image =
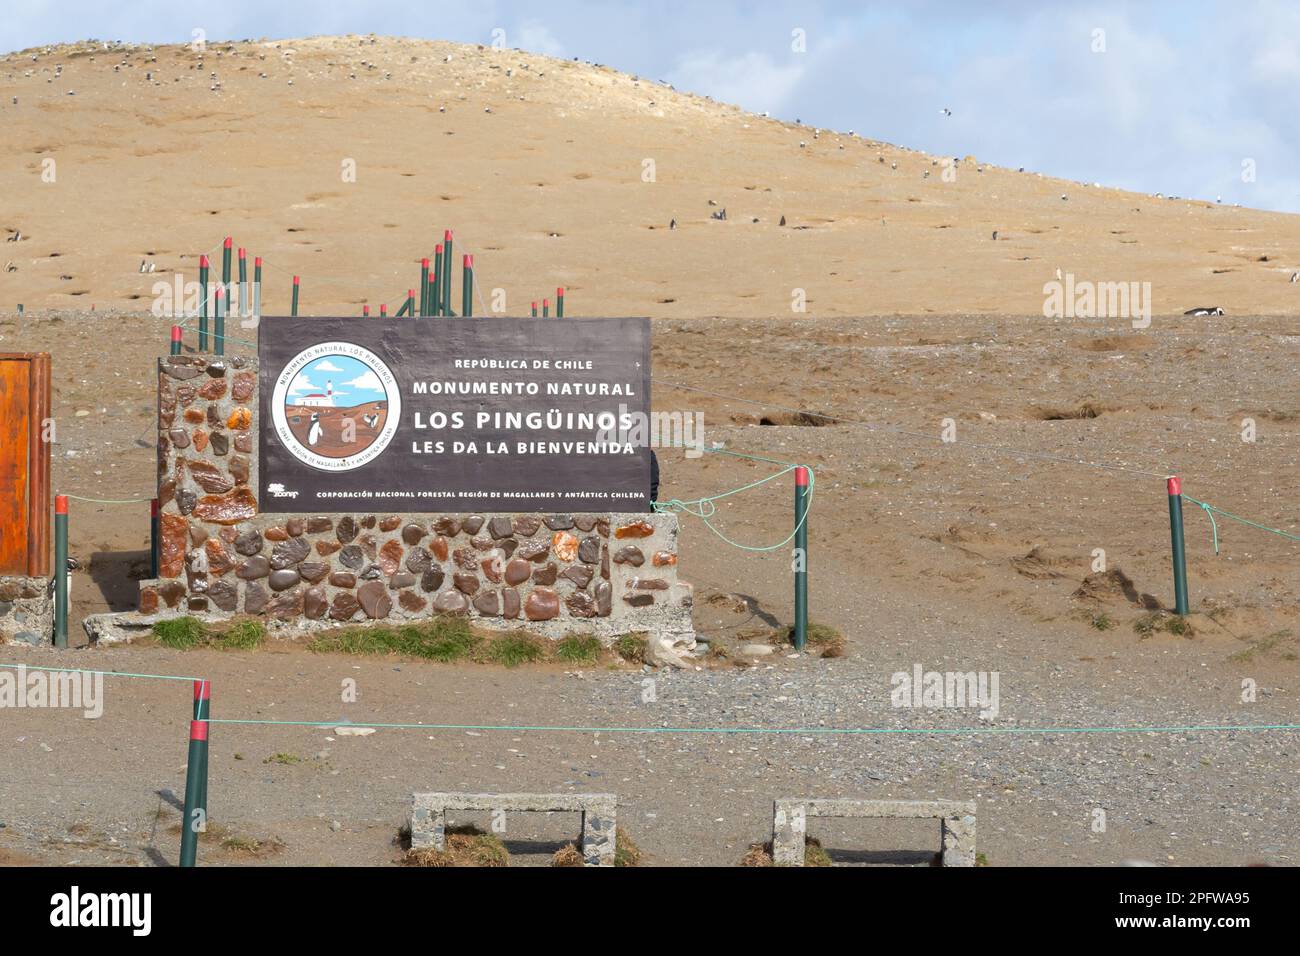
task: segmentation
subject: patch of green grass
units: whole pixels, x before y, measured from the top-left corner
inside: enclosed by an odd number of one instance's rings
[[[398,627],[383,626],[342,628],[321,633],[309,643],[308,648],[315,652],[331,652],[360,655],[392,654],[448,662],[467,658],[480,643],[480,639],[463,619],[448,617],[437,617],[424,622]]]
[[[614,649],[624,660],[635,663],[644,663],[647,640],[643,634],[635,633],[628,633],[617,637],[614,642]]]
[[[569,635],[562,639],[555,645],[554,656],[559,660],[572,663],[595,664],[599,658],[602,648],[600,641],[593,636]]]
[[[244,620],[236,623],[223,632],[213,636],[212,643],[224,649],[237,650],[251,650],[257,648],[266,637],[266,631],[264,626],[260,621],[250,620]]]
[[[152,633],[159,643],[172,649],[187,650],[195,647],[206,641],[206,634],[203,624],[198,619],[186,616],[158,621],[152,626]]]
[[[264,759],[263,764],[295,765],[302,763],[304,758],[296,754],[281,752],[272,755]]]
[[[1160,615],[1155,613],[1146,615],[1133,622],[1133,630],[1142,637],[1147,637],[1159,629],[1160,623]]]
[[[1089,624],[1095,629],[1103,632],[1114,628],[1116,624],[1105,612],[1099,612],[1091,616]]]
[[[482,641],[465,626],[463,631],[454,631],[449,628],[426,638],[421,646],[422,656],[445,663],[468,658]],[[450,622],[456,619],[443,619]]]
[[[976,853],[976,867],[986,867],[990,865],[986,856],[984,853]]]
[[[1195,633],[1193,625],[1189,619],[1178,615],[1154,612],[1146,615],[1134,622],[1133,627],[1134,631],[1143,637],[1147,637],[1161,630],[1177,636],[1190,637]]]
[[[833,627],[816,622],[809,621],[807,626],[805,652],[810,654],[815,650],[820,650],[821,656],[830,658],[843,656],[846,650],[847,642],[843,634]],[[783,632],[782,643],[794,645],[795,627],[791,625]]]
[[[251,650],[260,646],[266,636],[265,626],[258,620],[238,620],[223,631],[216,632],[209,630],[205,624],[197,618],[186,616],[154,622],[152,630],[155,639],[164,646],[175,649],[188,650],[200,647],[213,647],[232,650]]]
[[[512,668],[525,663],[533,663],[546,657],[546,650],[539,640],[528,634],[513,632],[504,634],[488,643],[486,649],[486,656],[490,661]]]

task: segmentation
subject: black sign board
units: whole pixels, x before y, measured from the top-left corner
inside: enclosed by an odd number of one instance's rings
[[[644,318],[557,319],[475,318],[380,319],[353,317],[264,317],[259,325],[260,399],[260,507],[263,512],[448,511],[564,512],[649,510],[650,452],[635,424],[648,418],[650,407],[649,322]]]

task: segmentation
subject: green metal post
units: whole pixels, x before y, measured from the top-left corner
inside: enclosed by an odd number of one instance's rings
[[[205,828],[205,819],[199,803],[202,790],[202,776],[206,749],[208,725],[207,721],[191,720],[181,836],[180,867],[194,867],[196,863],[198,836],[201,828]]]
[[[441,295],[443,264],[443,246],[439,243],[435,248],[435,255],[432,282],[432,292],[431,315],[436,317],[443,314],[441,306]]]
[[[543,299],[542,312],[542,318],[549,318],[549,307],[550,303],[549,298]]]
[[[465,254],[463,262],[462,317],[472,317],[473,270],[473,255]]]
[[[807,637],[808,603],[807,577],[808,563],[808,519],[809,471],[806,467],[800,466],[795,469],[795,540],[794,566],[795,572],[794,611],[794,645],[797,651],[803,652]]]
[[[193,681],[194,696],[193,719],[202,722],[210,737],[210,706],[211,680],[200,679]],[[200,818],[201,823],[200,832],[206,832],[209,815],[208,804],[208,742],[205,738],[201,760],[199,790],[195,806],[202,811]]]
[[[536,318],[538,317],[538,309],[537,302],[533,301],[531,304],[531,317]]]
[[[198,352],[207,352],[208,342],[208,292],[210,273],[210,263],[207,255],[200,255],[200,284],[201,298],[198,337]]]
[[[1181,487],[1180,479],[1176,476],[1172,476],[1167,479],[1173,562],[1175,601],[1175,610],[1178,615],[1185,615],[1189,613]]]
[[[159,548],[160,521],[159,512],[159,500],[155,497],[151,500],[150,569],[150,578],[155,580],[158,576]]]
[[[245,318],[248,314],[248,291],[246,250],[242,246],[238,250],[239,301],[239,308],[238,317]]]
[[[54,643],[57,648],[66,648],[68,635],[68,581],[67,576],[68,554],[68,496],[58,494],[55,499],[55,554],[54,565],[55,587],[55,624]]]
[[[261,295],[262,273],[262,256],[255,257],[253,290],[252,297],[252,304],[253,314],[259,321],[261,316]]]
[[[300,283],[298,275],[293,276],[292,291],[291,316],[298,316],[299,297]]]
[[[224,355],[226,300],[221,287],[216,290],[215,303],[214,348],[215,355]]]
[[[559,319],[564,317],[564,301],[565,291],[563,287],[558,287],[556,293],[556,318]]]
[[[420,293],[419,314],[422,318],[428,316],[429,278],[429,270],[430,262],[428,258],[421,259],[421,280]]]
[[[453,231],[449,229],[444,232],[444,253],[442,278],[443,314],[448,317],[453,315],[451,304],[451,288],[453,253]]]
[[[178,355],[182,354],[183,338],[183,331],[181,327],[174,325],[171,332],[170,355]]]
[[[229,300],[231,288],[233,240],[229,236],[225,238],[223,245],[223,256],[222,285],[224,289],[227,300]]]

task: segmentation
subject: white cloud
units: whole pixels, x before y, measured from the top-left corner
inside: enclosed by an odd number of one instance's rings
[[[341,373],[345,370],[331,363],[328,359],[324,359],[314,366],[314,371],[331,372]]]
[[[724,103],[737,104],[753,112],[786,113],[791,107],[791,95],[805,74],[802,61],[781,64],[765,53],[749,52],[738,55],[728,55],[716,50],[691,52],[683,56],[666,77],[678,90],[704,93]]]
[[[561,58],[565,56],[565,47],[551,32],[547,27],[533,20],[523,22],[513,36],[507,34],[506,41],[508,45],[531,52]]]
[[[384,392],[385,390],[383,383],[373,371],[368,369],[356,378],[342,384],[346,387],[350,387],[365,391],[373,391]]]
[[[293,395],[298,395],[314,393],[321,391],[319,387],[310,382],[305,374],[300,373],[295,376],[288,389],[288,394]]]

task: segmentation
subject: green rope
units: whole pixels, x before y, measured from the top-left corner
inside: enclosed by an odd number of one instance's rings
[[[720,448],[704,448],[708,452],[728,455],[744,459],[786,466],[780,471],[742,486],[714,495],[688,500],[674,498],[664,502],[656,502],[651,505],[656,513],[685,513],[700,519],[710,531],[726,543],[741,550],[757,553],[771,552],[782,548],[794,539],[811,510],[815,481],[813,469],[807,465],[809,474],[808,505],[804,516],[787,537],[776,544],[765,546],[750,546],[734,541],[712,524],[710,519],[716,515],[717,509],[714,502],[752,489],[781,477],[800,466],[794,463],[736,452]]]
[[[1128,726],[1068,727],[855,728],[804,727],[800,728],[722,727],[662,727],[640,726],[616,727],[548,725],[507,725],[399,723],[361,723],[343,720],[310,721],[208,718],[209,724],[229,724],[291,726],[321,728],[351,727],[362,728],[461,731],[612,733],[638,733],[776,735],[905,735],[918,736],[941,735],[1109,733],[1176,733],[1254,731],[1300,731],[1300,724],[1252,725]]]
[[[1295,541],[1300,541],[1300,536],[1278,529],[1269,527],[1220,509],[1184,493],[1183,497],[1203,510],[1211,521],[1215,555],[1220,553],[1216,514],[1245,525]]]
[[[21,668],[28,670],[46,671],[62,673],[75,673],[132,678],[169,680],[193,682],[203,678],[172,675],[88,670],[84,669],[41,666],[17,663],[0,662],[0,667]]]

